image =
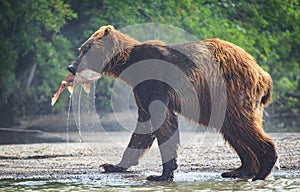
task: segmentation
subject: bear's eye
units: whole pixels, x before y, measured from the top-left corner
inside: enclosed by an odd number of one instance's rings
[[[81,53],[83,52],[84,53],[88,52],[86,51],[89,50],[91,47],[93,43],[93,40],[92,39],[88,39],[85,43],[83,43],[81,47],[80,46],[79,50]]]
[[[89,44],[87,45],[82,46],[84,47],[79,48],[79,51],[83,54],[85,54],[91,47],[91,45]]]

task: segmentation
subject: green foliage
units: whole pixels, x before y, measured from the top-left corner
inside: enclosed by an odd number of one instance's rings
[[[201,0],[197,1],[193,0],[152,0],[148,1],[138,0],[131,0],[119,1],[115,0],[77,1],[47,0],[13,0],[9,1],[0,0],[0,40],[2,49],[0,55],[1,62],[0,81],[0,109],[7,105],[24,115],[46,113],[51,112],[49,101],[61,81],[67,73],[66,67],[76,56],[78,47],[97,29],[101,26],[109,24],[113,25],[118,29],[137,24],[146,23],[157,23],[169,25],[184,29],[199,39],[217,37],[234,43],[242,47],[256,58],[259,65],[271,74],[274,82],[273,105],[274,112],[279,111],[286,111],[299,112],[300,84],[300,13],[300,5],[298,0],[241,1],[235,0],[213,0],[209,1]],[[102,109],[108,109],[110,104],[109,100],[110,90],[113,83],[112,79],[105,79],[98,82],[102,89],[97,91],[97,102]],[[68,106],[67,97],[63,96],[52,110],[57,111],[63,110]],[[143,39],[142,32],[129,32],[139,39]],[[153,38],[163,39],[158,33]],[[173,39],[180,42],[181,36]],[[170,42],[165,38],[165,42]]]
[[[45,110],[49,104],[49,99],[58,85],[56,84],[68,73],[63,70],[65,63],[69,62],[75,57],[70,50],[70,44],[68,40],[60,34],[60,29],[65,24],[67,19],[75,18],[76,14],[71,10],[69,5],[59,1],[54,0],[48,1],[44,0],[12,1],[0,0],[1,11],[0,15],[1,21],[1,28],[0,39],[2,50],[0,55],[1,63],[1,96],[0,109],[5,105],[11,105],[17,114],[25,114],[44,113],[49,111]]]

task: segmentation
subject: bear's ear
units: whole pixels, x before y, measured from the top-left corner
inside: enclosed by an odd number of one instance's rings
[[[107,25],[104,32],[104,36],[108,35],[114,28],[112,25],[108,25],[108,27]]]

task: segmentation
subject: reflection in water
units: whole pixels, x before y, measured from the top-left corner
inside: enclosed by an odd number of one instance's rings
[[[282,191],[295,191],[300,190],[300,177],[290,172],[277,172],[266,181],[255,181],[255,182],[232,179],[221,179],[218,174],[207,172],[192,172],[186,173],[182,172],[178,172],[175,177],[175,182],[169,183],[161,183],[151,182],[144,180],[145,176],[154,173],[133,173],[112,174],[98,173],[83,175],[69,176],[65,177],[61,176],[49,179],[45,178],[33,179],[35,178],[27,179],[0,180],[0,190],[4,192],[9,191],[47,191],[52,190],[75,191],[195,191],[193,190],[202,191]],[[142,174],[146,174],[143,176],[139,176]]]

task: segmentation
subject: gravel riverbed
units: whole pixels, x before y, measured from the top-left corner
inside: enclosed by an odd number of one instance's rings
[[[8,145],[0,145],[0,179],[18,178],[39,177],[51,178],[51,177],[103,172],[99,169],[99,165],[105,163],[118,163],[120,160],[130,138],[130,133],[114,132],[107,133],[88,134],[83,136],[84,142],[54,143],[24,144]],[[204,171],[219,172],[221,173],[226,170],[238,167],[240,164],[238,157],[234,151],[227,145],[219,134],[211,132],[207,133],[197,132],[183,132],[181,135],[181,146],[178,154],[179,164],[179,170],[187,172],[195,171],[197,172]],[[279,161],[273,171],[274,172],[280,170],[290,171],[294,174],[300,175],[300,133],[269,133],[276,144],[279,157]],[[145,154],[138,165],[128,169],[135,172],[150,171],[160,172],[162,168],[159,150],[155,141],[149,152]],[[69,135],[71,138],[76,136]]]

